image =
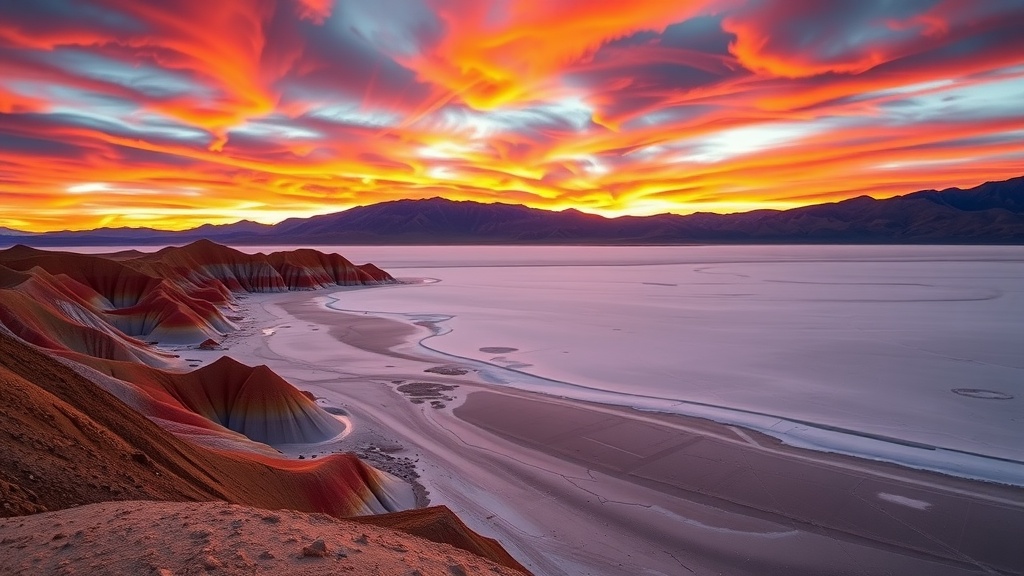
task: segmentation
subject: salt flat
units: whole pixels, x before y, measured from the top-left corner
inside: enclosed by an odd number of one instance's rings
[[[734,247],[498,247],[344,248],[354,260],[372,259],[398,276],[437,278],[440,282],[342,293],[331,306],[407,321],[434,322],[439,333],[421,344],[453,358],[473,359],[491,382],[584,399],[669,412],[704,415],[776,434],[795,444],[884,458],[943,470],[942,464],[904,450],[907,443],[947,449],[937,458],[950,464],[943,471],[1019,483],[1021,474],[971,455],[1024,462],[1024,387],[1024,250],[1018,247],[738,246]],[[1001,399],[976,397],[975,390],[996,392]],[[863,435],[896,441],[877,444]]]
[[[1016,371],[1014,346],[991,336],[1016,337],[1019,300],[1019,248],[790,248],[688,248],[401,248],[336,248],[357,261],[375,260],[399,276],[440,280],[399,286],[244,296],[242,330],[228,337],[222,351],[188,351],[203,364],[226,353],[250,365],[264,363],[350,422],[351,433],[339,441],[287,452],[295,457],[386,446],[390,453],[414,463],[432,503],[448,505],[477,532],[497,538],[534,572],[548,574],[726,573],[733,574],[937,574],[1022,573],[1024,558],[1015,540],[1022,523],[1020,488],[976,482],[827,453],[843,451],[928,467],[908,459],[929,455],[960,476],[1011,477],[1021,466],[1010,460],[909,444],[894,435],[868,439],[860,425],[879,414],[903,413],[890,428],[919,430],[930,415],[925,382],[895,392],[870,381],[864,385],[883,396],[872,404],[869,395],[838,389],[872,409],[831,405],[827,385],[813,403],[797,392],[814,389],[814,380],[798,381],[792,374],[835,376],[832,382],[857,382],[879,372],[870,362],[891,356],[886,368],[914,375],[901,358],[948,361],[951,354],[923,354],[867,335],[889,325],[923,340],[918,349],[950,337],[957,345],[982,337],[972,368],[995,363]],[[1010,401],[954,394],[949,380],[940,380],[933,392],[963,402],[983,420],[1020,401],[1017,391],[969,371],[974,387],[1005,391]],[[708,370],[707,403],[679,399],[685,391],[641,359],[691,375],[701,364]],[[452,386],[440,406],[417,401],[401,390],[409,383]],[[850,427],[771,414],[775,409],[817,418],[824,408],[849,416]],[[749,410],[729,404],[728,390],[769,402]],[[812,451],[785,446],[755,430],[786,439],[823,442]],[[945,293],[942,299],[922,297],[926,281],[905,282],[911,271]],[[743,428],[670,414],[692,410],[720,421],[743,421]],[[737,373],[773,390],[745,390]],[[843,360],[840,350],[859,350],[861,361]],[[988,426],[961,415],[955,426]],[[968,436],[969,429],[948,427],[953,437]],[[934,307],[944,301],[954,308],[951,316]],[[658,349],[675,354],[658,364]],[[906,305],[928,307],[909,315]],[[864,268],[877,270],[866,283]],[[940,439],[942,428],[926,431]],[[774,397],[790,393],[791,403]],[[914,401],[893,406],[898,397]]]

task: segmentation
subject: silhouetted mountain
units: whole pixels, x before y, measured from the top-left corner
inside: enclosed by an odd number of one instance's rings
[[[5,227],[0,227],[0,236],[29,236],[33,234],[31,233],[17,230]]]
[[[21,243],[43,245],[180,243],[206,237],[223,243],[302,245],[345,244],[604,244],[767,243],[849,243],[1024,244],[1024,176],[1001,182],[990,182],[971,189],[928,190],[878,201],[866,196],[783,211],[763,210],[727,215],[700,213],[684,216],[665,214],[646,217],[607,218],[571,210],[554,212],[507,204],[486,204],[437,198],[387,202],[304,219],[290,219],[273,226],[244,222],[223,226],[206,226],[183,232],[167,232],[142,229],[111,229],[72,233],[64,232],[18,238]]]
[[[102,245],[119,246],[137,244],[184,244],[203,239],[208,239],[231,243],[238,239],[250,238],[271,232],[275,227],[246,220],[235,223],[223,225],[206,224],[196,228],[182,231],[170,231],[139,227],[101,228],[85,231],[61,231],[36,234],[17,238],[17,242],[34,246],[57,246]],[[0,243],[6,243],[8,239],[0,237]]]

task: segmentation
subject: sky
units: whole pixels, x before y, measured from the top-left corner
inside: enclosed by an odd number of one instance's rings
[[[930,188],[963,187],[1024,174],[1024,0],[174,0],[0,0],[0,226],[36,231],[127,225],[179,229],[246,219],[269,223],[397,199],[434,197],[520,204],[547,209],[573,208],[603,215],[745,211],[762,208],[784,209],[867,194],[879,198]]]

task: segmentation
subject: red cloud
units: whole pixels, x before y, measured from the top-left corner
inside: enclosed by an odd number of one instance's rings
[[[632,3],[627,11],[619,0],[566,0],[559,2],[532,0],[495,4],[470,0],[443,1],[433,0],[431,4],[448,32],[440,42],[427,48],[422,54],[399,58],[403,63],[417,71],[424,80],[444,86],[475,108],[484,109],[558,95],[563,91],[554,80],[562,69],[588,57],[605,42],[642,30],[662,31],[667,26],[714,8],[720,9],[728,3],[699,0],[687,2],[663,2],[659,0]]]
[[[0,225],[39,229],[112,225],[152,225],[177,228],[244,218],[271,221],[390,199],[442,195],[455,199],[511,200],[548,208],[578,207],[606,214],[783,207],[868,193],[883,196],[918,188],[963,185],[1020,175],[1024,115],[1011,103],[1024,96],[1024,10],[1007,3],[938,2],[920,9],[915,2],[820,3],[803,0],[732,2],[636,2],[627,10],[613,0],[482,2],[474,0],[414,0],[337,3],[309,0],[254,0],[245,3],[181,0],[171,10],[135,0],[84,0],[80,3],[18,3],[0,8]]]
[[[741,64],[754,72],[788,78],[799,78],[829,73],[860,74],[882,64],[930,51],[968,37],[977,38],[988,30],[1004,26],[1015,20],[1021,24],[1022,10],[1007,3],[968,3],[955,0],[944,0],[925,10],[916,9],[913,2],[898,4],[868,0],[835,4],[810,0],[764,0],[752,4],[749,8],[731,13],[723,22],[724,29],[737,37],[730,48]]]
[[[300,18],[312,21],[317,24],[321,24],[330,16],[333,6],[333,0],[295,0]]]

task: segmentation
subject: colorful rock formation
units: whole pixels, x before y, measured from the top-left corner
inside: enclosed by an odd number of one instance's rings
[[[61,308],[52,312],[88,327],[113,326],[123,336],[175,345],[198,344],[208,340],[218,340],[238,327],[224,314],[234,302],[234,295],[243,292],[275,292],[299,289],[313,289],[336,285],[364,285],[394,282],[392,277],[371,264],[357,266],[337,254],[325,254],[311,250],[249,255],[202,239],[183,247],[169,247],[153,254],[127,253],[110,257],[46,251],[20,246],[0,251],[0,288],[25,294],[48,306]],[[113,351],[116,346],[107,345],[111,350],[110,359],[125,359],[123,352]],[[72,349],[95,355],[74,342],[63,342]],[[43,343],[44,338],[36,337],[41,346],[51,347],[52,343]],[[72,340],[81,336],[68,335]]]
[[[308,250],[251,256],[206,241],[149,255],[128,253],[107,257],[41,251],[18,246],[0,254],[0,516],[14,516],[113,500],[224,501],[263,508],[325,513],[336,517],[394,512],[414,507],[414,497],[408,485],[349,454],[335,454],[313,460],[285,459],[274,447],[325,442],[345,433],[345,424],[320,408],[309,394],[301,392],[265,366],[250,367],[226,357],[191,372],[172,371],[173,359],[147,343],[196,344],[215,339],[236,328],[225,314],[239,291],[274,291],[395,281],[373,265],[354,266],[342,257]],[[431,508],[376,523],[456,546],[517,570],[522,568],[495,542],[473,533],[445,508]]]

